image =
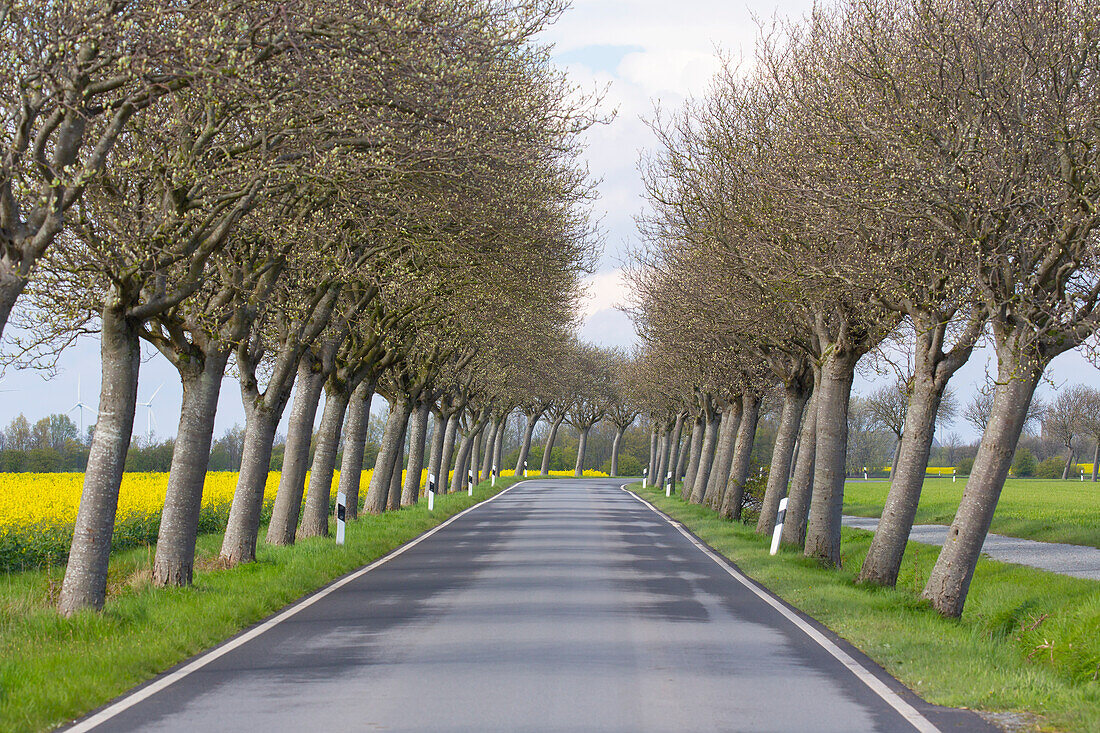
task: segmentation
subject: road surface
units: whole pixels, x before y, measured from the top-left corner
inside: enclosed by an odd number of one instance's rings
[[[971,713],[928,706],[855,651],[758,589],[614,480],[527,481],[472,509],[368,571],[361,571],[203,656],[193,659],[78,723],[74,730],[129,731],[576,731],[988,731],[987,725]]]

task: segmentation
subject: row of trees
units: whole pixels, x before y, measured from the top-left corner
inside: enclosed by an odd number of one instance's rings
[[[152,574],[157,585],[187,585],[192,579],[197,522],[219,391],[228,368],[238,380],[247,421],[240,442],[240,472],[220,555],[230,565],[254,560],[276,428],[291,399],[281,477],[266,541],[277,544],[328,533],[330,489],[341,441],[340,487],[356,512],[371,397],[381,393],[391,404],[364,510],[376,513],[417,500],[422,465],[437,475],[453,461],[459,484],[500,417],[529,400],[545,359],[589,358],[571,340],[581,279],[595,261],[595,233],[586,209],[593,187],[578,159],[580,134],[593,123],[592,100],[577,92],[533,39],[562,9],[557,0],[370,3],[365,1],[168,3],[86,1],[75,3],[14,2],[0,16],[0,39],[7,59],[0,85],[6,122],[0,133],[0,330],[12,317],[25,323],[9,349],[17,360],[48,358],[83,332],[98,331],[103,365],[99,409],[58,609],[65,615],[103,605],[118,491],[133,430],[141,341],[151,344],[179,370],[184,394]],[[407,433],[409,480],[402,485],[400,460]],[[423,443],[431,415],[437,423],[429,453]],[[310,461],[313,427],[323,394],[324,407]]]
[[[1074,0],[1037,4],[1020,0],[844,0],[799,22],[777,23],[763,33],[751,70],[728,68],[717,76],[709,93],[654,123],[661,147],[642,163],[651,208],[640,222],[649,244],[633,264],[634,317],[651,354],[647,362],[669,400],[653,417],[658,474],[671,465],[684,479],[684,496],[738,517],[746,462],[763,392],[777,391],[783,404],[759,532],[770,532],[780,497],[790,492],[783,539],[825,563],[838,565],[851,389],[857,362],[889,341],[909,358],[904,366],[905,415],[885,510],[858,579],[893,586],[916,510],[938,416],[948,384],[983,336],[991,341],[998,363],[983,435],[949,538],[922,593],[944,615],[961,615],[973,572],[1038,384],[1051,358],[1086,343],[1096,333],[1100,284],[1096,225],[1100,222],[1100,38],[1091,4]],[[692,425],[690,441],[683,441],[683,423]]]

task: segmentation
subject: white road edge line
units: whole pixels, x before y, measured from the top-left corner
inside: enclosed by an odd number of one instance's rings
[[[203,654],[187,665],[154,681],[88,718],[64,729],[65,733],[84,733],[91,730],[123,712],[252,640],[337,590],[396,557],[425,540],[466,514],[488,503],[528,481],[521,481],[491,497],[466,509],[407,543],[400,546],[385,556],[337,581],[306,599],[277,614],[253,629]]]
[[[744,575],[730,566],[726,561],[684,529],[680,524],[672,521],[652,504],[628,489],[625,483],[621,489],[646,506],[674,528],[736,580],[762,600],[776,610],[846,667],[861,681],[895,710],[921,733],[942,733],[931,722],[855,659],[769,594],[764,592]]]

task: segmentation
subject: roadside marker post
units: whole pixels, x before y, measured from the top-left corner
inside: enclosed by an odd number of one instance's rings
[[[434,508],[435,486],[435,474],[430,474],[428,478],[427,494],[428,506],[428,511],[431,512]]]
[[[789,498],[785,497],[780,500],[775,527],[769,554],[773,556],[777,554],[783,527],[788,500]]]
[[[864,475],[864,479],[867,480],[868,480],[868,471],[866,466],[864,466],[863,469]]]
[[[495,464],[492,466],[491,477],[491,486],[495,488],[495,483],[497,475],[497,467]]]
[[[473,486],[474,488],[473,479],[473,473],[472,469],[468,469],[468,496],[473,496]]]
[[[953,483],[957,483],[957,468],[953,467],[952,471],[952,475]]]
[[[528,463],[526,460],[524,462],[523,473],[525,480],[528,476]]]
[[[647,486],[647,482],[648,468],[643,468],[643,479],[642,486],[643,490]]]
[[[666,475],[666,498],[670,497],[672,489],[672,473],[670,470]]]
[[[336,503],[336,544],[343,545],[345,541],[346,509],[347,505],[346,492],[338,492]]]

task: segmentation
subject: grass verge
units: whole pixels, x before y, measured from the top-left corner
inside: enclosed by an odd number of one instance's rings
[[[856,646],[926,700],[941,705],[991,711],[1030,712],[1041,716],[1046,730],[1100,731],[1100,583],[984,559],[979,562],[962,620],[944,619],[918,597],[940,548],[909,542],[897,589],[858,586],[854,582],[873,534],[845,527],[842,538],[842,570],[827,569],[790,548],[773,557],[768,554],[770,539],[757,536],[753,527],[723,520],[710,510],[635,484],[630,488],[681,523],[755,579]]]
[[[1100,500],[1100,485],[1089,482],[1033,479],[1008,479],[998,502],[991,529],[994,533],[1034,540],[1100,547],[1100,524],[1096,508]],[[917,524],[936,524],[949,525],[953,520],[965,486],[964,479],[954,483],[949,478],[927,478],[924,482],[916,519]],[[845,487],[844,513],[857,516],[880,517],[889,487],[889,481],[848,481]]]
[[[187,589],[157,589],[150,584],[153,547],[116,552],[111,559],[108,602],[101,613],[84,612],[65,620],[53,611],[64,567],[8,574],[0,582],[0,731],[34,731],[49,729],[93,709],[185,659],[207,649],[335,579],[378,558],[465,509],[487,499],[522,479],[500,479],[494,489],[483,481],[469,498],[464,492],[437,497],[434,512],[427,512],[426,502],[382,515],[365,515],[347,525],[345,546],[338,546],[330,539],[312,538],[284,548],[259,544],[256,563],[220,570],[216,561],[222,534],[206,534],[199,537],[195,583]]]

